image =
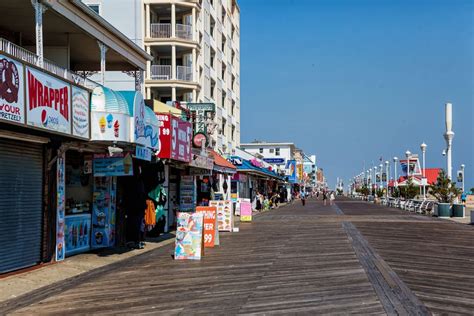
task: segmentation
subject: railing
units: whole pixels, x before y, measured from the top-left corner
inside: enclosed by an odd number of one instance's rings
[[[98,86],[100,86],[99,84],[72,71],[64,68],[44,58],[42,68],[45,70],[58,76],[88,88],[93,89]],[[32,52],[9,41],[0,37],[0,50],[18,59],[33,65],[40,67],[39,62],[39,56]]]
[[[151,79],[154,80],[171,80],[172,74],[172,66],[170,65],[152,65],[151,68]]]
[[[170,38],[171,36],[171,24],[169,23],[152,23],[150,27],[150,36],[153,38]]]
[[[193,40],[192,27],[191,25],[180,24],[176,24],[176,37],[183,39],[189,40]]]
[[[172,38],[172,24],[168,23],[150,23],[150,36],[153,38]],[[192,26],[184,24],[176,24],[175,35],[178,38],[189,40],[193,40]]]
[[[192,81],[193,79],[192,71],[192,67],[184,66],[177,66],[177,71],[176,75],[178,80],[188,81]]]

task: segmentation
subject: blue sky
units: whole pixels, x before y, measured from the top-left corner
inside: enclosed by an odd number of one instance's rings
[[[466,166],[467,188],[474,186],[474,1],[450,0],[371,1],[363,0],[340,1],[300,0],[240,0],[241,16],[241,141],[247,142],[257,139],[269,141],[293,141],[307,153],[315,153],[332,186],[338,176],[346,180],[363,170],[364,160],[367,167],[380,158],[391,160],[393,156],[403,157],[406,150],[421,154],[419,145],[424,141],[428,145],[426,167],[445,167],[445,160],[441,153],[444,147],[444,103],[453,102],[453,129],[455,133],[453,144],[453,175],[463,162]]]

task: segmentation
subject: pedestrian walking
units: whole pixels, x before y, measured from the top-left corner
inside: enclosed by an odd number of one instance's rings
[[[327,205],[327,197],[328,199],[327,192],[325,191],[323,191],[322,196],[324,204],[325,205]]]
[[[301,191],[300,194],[301,201],[303,206],[305,206],[306,196],[305,197],[305,192],[303,191]]]
[[[330,205],[333,205],[333,201],[335,200],[335,195],[334,191],[331,191],[330,196],[329,200],[330,198]]]

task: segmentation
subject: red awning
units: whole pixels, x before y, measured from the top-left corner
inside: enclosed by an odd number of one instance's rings
[[[226,159],[213,150],[211,149],[210,151],[212,155],[214,160],[215,170],[217,171],[231,173],[235,173],[237,169],[236,166],[235,166]]]

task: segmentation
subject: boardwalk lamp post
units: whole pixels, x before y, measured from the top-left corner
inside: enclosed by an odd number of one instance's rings
[[[379,175],[380,183],[380,188],[383,189],[383,165],[382,162],[379,166],[379,174],[380,176]]]
[[[423,162],[422,163],[423,167],[422,172],[422,177],[423,195],[423,200],[426,200],[426,186],[427,182],[426,180],[425,161],[425,157],[427,145],[423,142],[420,146],[422,153],[422,158]]]
[[[411,153],[408,149],[405,154],[407,159],[407,180],[409,179],[410,173],[410,163],[409,159],[411,155]]]
[[[377,181],[378,183],[377,178],[377,166],[374,166],[374,182],[375,186],[374,188],[376,191],[377,187]]]
[[[389,161],[387,161],[389,160],[385,161],[385,165],[386,169],[385,174],[386,174],[385,178],[386,186],[386,197],[388,198],[389,182]]]
[[[394,156],[396,157],[393,157],[394,167],[394,186],[397,187],[398,187],[397,169],[397,165],[398,157]]]
[[[446,143],[446,151],[447,175],[450,180],[452,180],[452,153],[451,149],[452,145],[452,140],[454,137],[454,133],[452,130],[452,104],[450,103],[446,103],[445,108],[445,116],[446,132],[444,136]]]

